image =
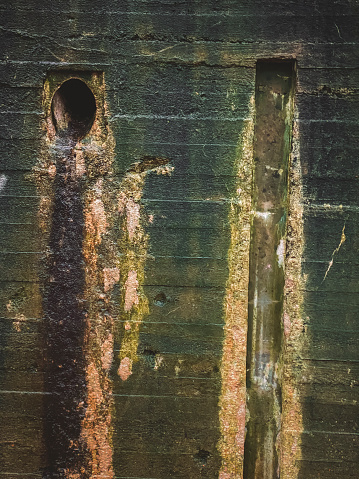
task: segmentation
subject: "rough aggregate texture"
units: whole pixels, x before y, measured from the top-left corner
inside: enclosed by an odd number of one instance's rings
[[[358,64],[359,5],[357,0],[317,1],[301,0],[191,2],[159,0],[106,0],[47,2],[43,0],[18,0],[0,5],[1,30],[0,89],[0,297],[0,410],[2,430],[0,441],[0,478],[79,477],[162,479],[207,478],[236,479],[242,477],[246,419],[246,349],[251,212],[252,142],[256,113],[253,104],[257,60],[296,59],[297,66],[293,144],[290,162],[286,244],[281,249],[285,275],[281,359],[279,373],[282,389],[281,431],[276,445],[281,477],[287,479],[358,478],[358,234]],[[85,137],[66,143],[56,130],[51,110],[52,97],[62,82],[73,77],[86,83],[97,101],[94,123]]]

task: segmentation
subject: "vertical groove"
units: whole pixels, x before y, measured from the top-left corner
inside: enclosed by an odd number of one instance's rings
[[[288,167],[291,141],[294,81],[294,63],[290,61],[262,61],[257,64],[255,105],[256,109],[256,120],[254,132],[254,152],[253,217],[250,252],[247,357],[247,401],[248,417],[244,457],[244,479],[273,479],[279,477],[279,467],[277,451],[277,440],[280,429],[281,401],[280,366],[282,339],[282,327],[281,320],[283,305],[285,242],[286,227]]]

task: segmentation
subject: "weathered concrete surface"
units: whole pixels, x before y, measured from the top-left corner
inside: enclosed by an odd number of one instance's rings
[[[53,2],[19,0],[1,5],[0,130],[1,311],[0,404],[2,431],[0,442],[0,477],[43,477],[46,470],[64,477],[78,474],[104,477],[179,478],[200,477],[232,479],[242,476],[245,412],[245,344],[246,340],[249,234],[251,218],[248,193],[251,183],[249,138],[253,135],[255,116],[253,101],[256,60],[266,58],[296,58],[298,66],[289,189],[284,295],[282,407],[279,466],[283,478],[357,478],[358,448],[358,362],[357,193],[358,184],[357,139],[358,74],[357,69],[359,6],[357,1],[238,1],[203,2],[129,1]],[[65,78],[80,77],[93,90],[100,115],[96,128],[76,147],[75,173],[81,177],[79,209],[83,224],[78,236],[80,294],[70,291],[85,317],[80,373],[86,398],[78,413],[75,434],[88,452],[68,471],[53,470],[59,460],[49,454],[47,405],[55,403],[48,368],[49,343],[46,296],[49,286],[50,238],[58,169],[54,164],[55,131],[48,122],[54,85],[47,84],[53,72]],[[168,162],[142,171],[131,165],[145,158],[162,158]]]

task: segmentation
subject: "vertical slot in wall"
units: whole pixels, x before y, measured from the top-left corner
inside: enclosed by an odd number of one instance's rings
[[[278,453],[281,410],[281,382],[280,378],[282,341],[282,321],[287,204],[289,159],[291,146],[295,76],[295,61],[263,61],[257,62],[255,103],[256,115],[254,134],[253,219],[251,234],[249,283],[248,337],[247,342],[247,409],[248,413],[244,460],[244,479],[270,479],[279,477]]]

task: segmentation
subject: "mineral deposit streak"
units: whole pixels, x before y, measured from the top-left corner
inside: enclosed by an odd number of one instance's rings
[[[83,211],[80,182],[75,172],[74,140],[66,138],[57,138],[55,142],[56,167],[55,190],[51,232],[49,245],[51,258],[49,267],[45,306],[47,333],[47,389],[50,393],[47,404],[47,437],[49,469],[43,477],[50,478],[56,477],[63,478],[68,477],[66,471],[71,470],[82,471],[85,454],[84,442],[80,440],[81,426],[85,411],[86,395],[85,361],[83,353],[85,333],[86,315],[82,301],[85,279],[82,249],[83,245]],[[89,477],[83,474],[83,478]]]
[[[85,171],[85,163],[80,161],[82,147],[81,141],[89,132],[94,122],[96,110],[96,102],[93,94],[84,81],[77,78],[70,78],[60,84],[49,103],[49,95],[45,96],[48,115],[48,138],[51,143],[49,160],[51,164],[48,170],[54,178],[52,185],[47,189],[47,194],[52,196],[52,211],[48,244],[48,265],[44,301],[46,331],[46,376],[45,383],[47,394],[45,435],[47,444],[47,466],[42,477],[49,478],[88,479],[91,475],[91,450],[88,438],[84,436],[84,421],[90,407],[87,348],[88,348],[88,302],[86,262],[84,256],[85,221],[84,194],[87,189]]]

